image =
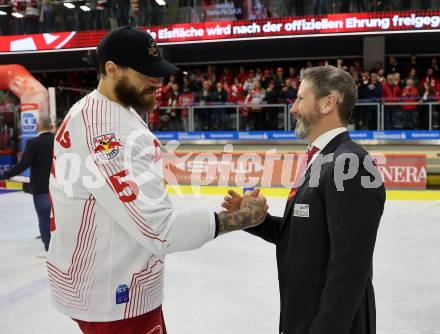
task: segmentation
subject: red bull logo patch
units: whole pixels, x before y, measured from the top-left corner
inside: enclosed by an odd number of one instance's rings
[[[99,159],[105,160],[109,160],[113,159],[117,156],[119,152],[119,147],[123,145],[117,140],[114,133],[102,135],[94,138],[94,152]]]

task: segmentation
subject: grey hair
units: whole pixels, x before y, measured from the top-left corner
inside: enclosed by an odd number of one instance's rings
[[[52,130],[53,126],[53,123],[51,117],[45,114],[42,114],[38,116],[37,123],[41,130]]]
[[[317,100],[318,99],[329,95],[334,91],[340,94],[341,99],[338,103],[338,113],[343,124],[348,124],[350,118],[358,97],[356,83],[350,74],[342,69],[329,65],[327,66],[322,66],[305,69],[302,74],[302,80],[306,80],[312,84],[311,86]]]

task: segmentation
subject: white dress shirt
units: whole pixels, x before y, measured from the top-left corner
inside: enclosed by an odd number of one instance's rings
[[[324,133],[317,138],[309,145],[307,149],[309,149],[314,146],[318,148],[319,150],[312,158],[309,163],[308,166],[310,166],[315,159],[316,158],[316,154],[319,154],[326,147],[328,143],[332,140],[338,135],[342,133],[347,131],[347,127],[340,127],[328,131]]]

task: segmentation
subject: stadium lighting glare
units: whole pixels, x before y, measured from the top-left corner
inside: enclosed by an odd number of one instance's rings
[[[64,5],[66,7],[70,9],[74,9],[75,7],[75,5],[69,2],[65,2]]]
[[[166,4],[167,3],[163,0],[155,0],[158,5],[161,6],[165,6]]]
[[[87,5],[86,5],[79,6],[81,7],[79,8],[85,12],[89,12],[91,10]]]
[[[23,18],[24,16],[22,14],[15,12],[10,15],[14,16],[16,18]]]
[[[4,11],[0,10],[0,16],[4,16],[8,14]]]

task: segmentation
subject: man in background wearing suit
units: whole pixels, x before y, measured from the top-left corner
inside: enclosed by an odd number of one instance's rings
[[[27,140],[25,148],[21,160],[0,176],[0,180],[10,178],[21,173],[30,167],[30,189],[33,196],[34,205],[38,216],[41,237],[46,253],[48,249],[50,240],[50,213],[51,209],[48,192],[49,192],[49,178],[52,162],[54,135],[51,131],[53,126],[51,118],[45,115],[41,115],[37,121],[37,125],[38,135],[34,138]]]
[[[307,170],[301,174],[303,183],[293,188],[289,196],[283,218],[268,215],[262,225],[246,230],[276,245],[279,285],[281,302],[280,333],[287,334],[375,334],[375,300],[372,282],[372,260],[378,226],[383,212],[385,197],[385,190],[375,162],[363,148],[350,139],[346,127],[357,99],[356,85],[352,77],[341,69],[331,66],[309,68],[304,71],[297,99],[291,110],[297,121],[295,130],[297,137],[304,138],[310,143],[307,155]],[[222,206],[229,211],[235,210],[241,201],[241,196],[230,190]]]

